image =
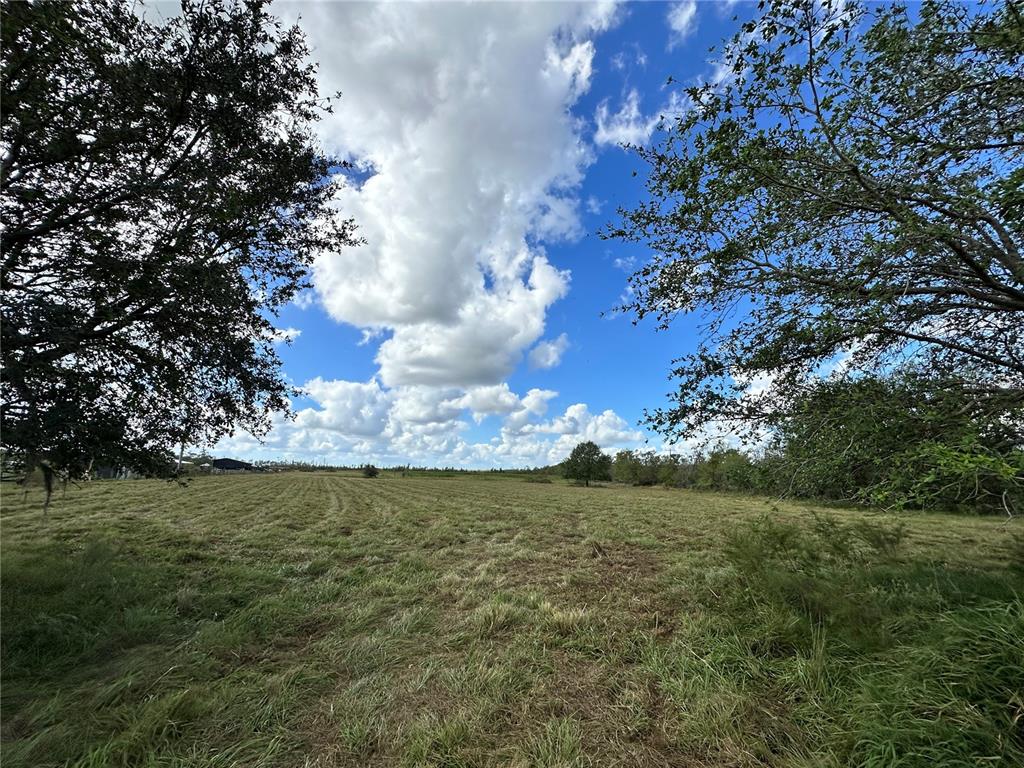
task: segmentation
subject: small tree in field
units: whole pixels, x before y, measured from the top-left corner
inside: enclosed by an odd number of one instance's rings
[[[564,463],[564,477],[582,482],[589,487],[590,480],[611,480],[612,458],[601,451],[599,446],[590,440],[577,445]]]
[[[366,465],[362,471],[363,476],[369,478],[375,478],[379,475],[380,471],[379,469],[372,465]]]

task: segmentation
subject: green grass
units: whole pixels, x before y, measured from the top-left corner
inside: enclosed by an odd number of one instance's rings
[[[2,519],[2,730],[4,766],[446,766],[582,767],[587,766],[984,766],[1024,764],[1024,550],[1021,521],[933,515],[900,518],[696,492],[614,487],[580,488],[496,474],[406,478],[297,473],[198,478],[187,489],[155,481],[95,482],[58,500],[44,520],[37,494],[4,493]]]

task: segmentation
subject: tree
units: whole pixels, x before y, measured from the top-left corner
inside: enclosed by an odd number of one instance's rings
[[[342,164],[319,151],[311,129],[330,104],[319,97],[304,38],[297,27],[285,28],[265,10],[265,0],[184,0],[181,16],[155,24],[128,2],[97,0],[90,2],[2,3],[2,208],[2,443],[11,456],[66,472],[79,471],[93,459],[158,475],[173,471],[169,456],[183,444],[209,444],[239,427],[258,435],[268,430],[272,412],[287,411],[293,390],[283,378],[274,348],[273,314],[305,287],[314,254],[354,244],[353,222],[340,219],[331,206]]]
[[[994,411],[961,384],[919,377],[895,376],[823,383],[814,389],[783,423],[779,432],[780,463],[777,472],[786,479],[781,490],[796,495],[922,508],[970,506],[976,509],[1010,512],[1024,510],[1024,453],[1017,438],[1024,418],[1024,407],[1010,403]]]
[[[753,431],[779,423],[826,369],[841,359],[847,372],[926,371],[946,381],[968,382],[976,400],[1024,401],[1024,163],[1024,21],[1018,2],[969,5],[952,0],[926,0],[911,13],[903,3],[862,5],[838,0],[764,0],[760,18],[745,25],[725,49],[720,79],[686,90],[691,108],[673,122],[658,145],[636,151],[649,167],[646,199],[603,236],[644,243],[655,252],[650,263],[630,278],[635,298],[625,309],[668,326],[679,313],[704,312],[710,317],[697,351],[674,362],[679,385],[670,406],[647,415],[652,426],[675,436],[697,434],[713,423]]]
[[[379,476],[380,470],[373,465],[367,465],[363,467],[362,472],[363,476],[367,478],[375,478]]]
[[[612,459],[601,451],[599,446],[593,442],[587,441],[577,445],[563,465],[563,473],[566,478],[584,482],[587,487],[591,480],[611,480]]]
[[[634,452],[630,450],[621,450],[616,453],[612,462],[612,468],[611,470],[612,478],[615,482],[633,485],[638,484],[639,476],[640,463],[638,458]]]

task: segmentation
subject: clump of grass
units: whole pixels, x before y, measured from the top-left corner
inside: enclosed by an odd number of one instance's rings
[[[738,735],[729,733],[729,722],[743,721],[761,744],[772,744],[793,762],[811,764],[816,759],[835,764],[917,766],[974,764],[979,760],[1024,761],[1024,710],[1019,701],[1024,685],[1024,607],[1013,583],[967,573],[959,578],[942,568],[906,568],[893,559],[904,537],[900,527],[859,521],[848,524],[818,517],[809,525],[760,519],[731,537],[727,552],[745,587],[716,617],[705,620],[687,644],[710,652],[692,651],[698,663],[687,662],[661,678],[666,691],[680,702],[733,702],[721,718],[703,708],[699,713],[704,727],[690,722],[689,738],[715,723],[698,742],[710,753]],[[772,701],[768,717],[751,716],[751,704]],[[927,609],[930,621],[906,620]]]
[[[830,517],[814,515],[810,526],[794,522],[779,522],[764,516],[729,536],[725,550],[747,591],[748,596],[779,608],[788,608],[792,619],[787,644],[795,648],[805,646],[815,627],[826,626],[846,635],[847,641],[869,645],[889,642],[885,617],[887,594],[873,587],[871,576],[893,559],[905,535],[901,525],[871,524],[861,521],[842,523]]]
[[[498,602],[493,600],[480,605],[471,613],[469,623],[478,637],[485,638],[493,637],[508,631],[524,623],[528,615],[527,611],[523,606],[507,602]]]
[[[301,577],[316,578],[325,574],[332,568],[332,562],[326,558],[315,558],[315,559],[293,564],[287,564],[282,567],[281,571],[283,575],[291,577]]]
[[[569,717],[561,717],[547,721],[542,730],[532,738],[525,751],[526,764],[532,768],[577,768],[584,765],[582,749],[582,733],[579,722]]]
[[[381,718],[373,715],[360,713],[351,715],[343,720],[337,731],[338,740],[343,751],[350,757],[362,759],[366,759],[379,749],[384,735],[384,725]]]
[[[21,668],[36,669],[51,678],[79,664],[145,642],[148,638],[171,628],[175,623],[173,607],[162,599],[172,573],[155,565],[142,565],[119,555],[107,540],[93,538],[77,551],[66,552],[54,551],[28,554],[6,551],[2,560],[4,636],[4,667],[7,674]]]
[[[583,607],[563,608],[558,607],[549,601],[544,600],[537,606],[541,627],[545,632],[559,636],[568,637],[581,631],[588,626],[591,618],[590,613]]]
[[[377,750],[381,735],[379,729],[375,724],[364,721],[356,721],[344,724],[339,730],[338,736],[342,746],[349,755],[358,758],[367,758]]]
[[[414,723],[407,737],[401,764],[407,768],[470,768],[474,763],[462,753],[471,746],[472,727],[468,719],[462,715],[439,718],[433,715],[428,715]]]
[[[635,740],[650,732],[654,724],[652,714],[654,706],[651,687],[634,680],[627,680],[613,690],[613,699],[616,712],[616,722],[625,738],[631,740]]]

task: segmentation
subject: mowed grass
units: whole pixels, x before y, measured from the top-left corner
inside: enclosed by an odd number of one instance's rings
[[[885,516],[686,491],[532,483],[501,475],[401,478],[292,473],[198,478],[185,488],[157,481],[96,482],[70,491],[42,518],[39,493],[4,492],[2,520],[3,766],[751,766],[987,766],[1024,764],[1024,555],[1020,522],[940,515]]]

